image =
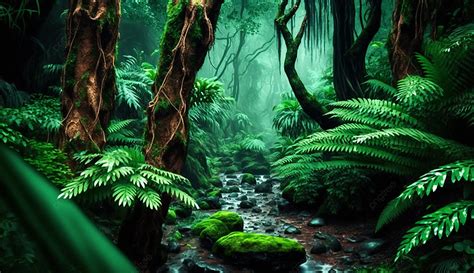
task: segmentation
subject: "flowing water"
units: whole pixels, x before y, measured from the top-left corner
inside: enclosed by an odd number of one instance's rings
[[[350,255],[347,251],[342,251],[317,255],[310,254],[314,235],[316,231],[329,232],[338,238],[342,245],[344,250],[353,248],[354,244],[347,242],[347,236],[364,236],[372,227],[366,223],[361,223],[330,225],[318,228],[306,226],[312,214],[306,211],[290,211],[282,210],[282,201],[279,181],[273,179],[268,175],[256,175],[257,185],[269,181],[273,182],[271,192],[265,193],[255,193],[255,185],[241,184],[242,174],[233,174],[227,175],[221,174],[220,176],[224,189],[235,186],[239,188],[239,192],[223,193],[221,198],[222,210],[234,211],[240,214],[244,220],[244,231],[284,237],[295,239],[304,245],[307,255],[307,261],[293,272],[297,273],[320,272],[351,272],[350,267],[339,261]],[[198,238],[186,237],[181,244],[183,250],[178,254],[170,254],[167,266],[168,272],[186,272],[180,270],[184,261],[188,259],[205,264],[210,271],[204,272],[247,273],[255,272],[250,269],[240,268],[226,264],[207,250],[200,247]],[[285,234],[285,229],[291,225],[296,227],[302,232],[299,234]],[[240,208],[240,203],[245,200],[255,204],[250,208]],[[383,254],[379,257],[375,256],[374,260],[382,260],[386,258]],[[280,202],[280,210],[278,205]]]

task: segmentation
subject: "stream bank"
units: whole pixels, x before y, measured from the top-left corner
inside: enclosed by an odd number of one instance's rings
[[[356,268],[387,263],[393,248],[385,239],[373,237],[374,221],[335,222],[316,217],[309,211],[297,211],[292,209],[290,204],[281,197],[280,182],[268,175],[255,175],[256,183],[242,183],[243,173],[235,174],[221,174],[220,178],[222,183],[221,210],[232,211],[240,214],[244,221],[244,232],[258,233],[294,239],[301,243],[305,248],[307,261],[291,272],[305,273],[310,272],[353,272]],[[178,229],[183,235],[183,239],[179,241],[179,245],[175,245],[173,251],[178,253],[170,253],[167,264],[161,268],[159,272],[183,273],[188,272],[192,273],[197,272],[247,273],[258,272],[250,268],[243,268],[228,264],[201,246],[198,238],[190,234],[190,225],[176,227],[168,224],[165,228],[165,234],[169,234]],[[194,217],[201,218],[218,210],[192,212]]]

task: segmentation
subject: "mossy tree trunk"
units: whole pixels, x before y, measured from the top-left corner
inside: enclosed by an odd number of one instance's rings
[[[67,29],[66,60],[63,77],[62,109],[63,119],[61,141],[61,146],[69,152],[81,150],[99,150],[106,144],[106,131],[114,104],[114,99],[116,91],[114,62],[116,45],[118,38],[118,29],[120,17],[120,0],[70,0],[66,31]]]
[[[301,0],[297,0],[293,7],[287,12],[285,12],[289,0],[282,0],[275,21],[275,25],[279,33],[283,38],[287,49],[284,62],[284,70],[286,74],[293,92],[304,112],[318,123],[322,129],[329,129],[334,127],[338,124],[336,121],[329,118],[326,114],[327,110],[318,100],[314,95],[308,92],[304,84],[296,71],[295,65],[297,58],[298,49],[301,43],[305,30],[307,22],[307,15],[304,19],[296,36],[294,38],[288,27],[288,23],[295,14],[301,4]]]
[[[382,11],[382,0],[366,0],[369,10],[367,24],[363,28],[358,38],[354,41],[355,25],[355,7],[354,0],[345,1],[331,0],[334,25],[333,46],[333,62],[334,84],[336,95],[339,100],[345,100],[364,96],[362,84],[367,78],[365,63],[366,55],[369,45],[380,27]]]
[[[214,34],[218,17],[223,0],[171,0],[168,6],[168,19],[162,39],[161,48],[161,54],[158,67],[157,77],[153,86],[154,98],[150,103],[147,110],[148,118],[146,133],[145,157],[148,163],[171,172],[181,173],[186,159],[188,136],[188,117],[190,93],[193,87],[197,72],[204,62],[206,54],[214,39]],[[123,224],[119,236],[119,246],[143,272],[154,272],[158,266],[164,263],[166,259],[165,252],[161,246],[162,232],[162,225],[166,216],[171,200],[170,196],[163,194],[161,198],[162,205],[160,211],[153,211],[141,206],[136,206],[131,212]]]

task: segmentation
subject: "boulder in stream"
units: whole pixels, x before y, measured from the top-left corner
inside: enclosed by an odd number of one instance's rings
[[[255,205],[256,204],[249,200],[243,200],[245,201],[241,201],[239,205],[240,208],[245,209],[253,208]]]
[[[223,258],[228,262],[238,265],[257,269],[257,272],[286,272],[297,267],[306,261],[306,255],[304,247],[297,241],[285,238],[261,234],[238,232],[233,232],[221,238],[214,244],[212,249],[213,253]]]
[[[255,191],[257,193],[272,193],[272,183],[267,181],[268,182],[263,182],[257,185],[256,184]]]
[[[233,193],[240,192],[240,191],[239,187],[235,186],[229,186],[231,187],[226,187],[222,189],[222,193]]]
[[[249,184],[250,185],[256,185],[256,179],[254,175],[249,173],[244,173],[242,176],[242,184],[245,183]]]
[[[244,223],[242,217],[238,214],[234,212],[226,211],[220,211],[213,214],[208,218],[212,219],[216,219],[221,221],[225,223],[228,228],[232,231],[242,231],[244,226]]]

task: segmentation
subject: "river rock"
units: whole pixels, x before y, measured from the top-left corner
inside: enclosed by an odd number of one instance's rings
[[[361,236],[350,236],[352,237],[347,237],[346,240],[347,241],[351,243],[357,243],[361,242],[365,240],[365,238]]]
[[[229,186],[231,187],[226,187],[222,189],[222,192],[225,193],[235,193],[240,192],[240,191],[239,187],[235,186]]]
[[[243,201],[248,200],[248,197],[246,195],[242,195],[239,199],[238,197],[238,200]]]
[[[279,209],[276,207],[272,207],[268,214],[270,216],[279,216],[280,214]]]
[[[181,249],[181,247],[179,243],[177,241],[173,240],[169,240],[167,244],[167,251],[170,253],[179,253]]]
[[[281,199],[277,202],[278,208],[281,211],[287,211],[291,210],[291,203],[285,199],[281,198],[283,199]]]
[[[223,273],[223,271],[211,265],[202,262],[187,258],[183,260],[182,264],[183,264],[179,271],[179,273]]]
[[[235,179],[229,179],[231,180],[227,180],[226,185],[229,186],[233,186],[240,185],[240,184],[239,180]]]
[[[382,250],[382,247],[385,245],[385,241],[381,239],[370,239],[361,243],[359,251],[362,253],[366,253],[369,255],[375,254],[376,253]]]
[[[239,205],[240,208],[247,209],[252,208],[256,205],[254,203],[248,200],[243,200],[245,201],[241,201]]]
[[[319,217],[318,217],[311,219],[308,223],[307,225],[311,227],[320,227],[326,225],[326,223],[324,219]]]
[[[327,247],[334,252],[338,252],[338,251],[342,250],[342,246],[338,239],[332,235],[331,235],[327,233],[318,231],[318,232],[315,233],[314,237],[319,239],[323,240]]]
[[[249,173],[244,173],[242,176],[242,183],[246,183],[250,185],[256,185],[256,180],[255,176]]]
[[[262,211],[263,210],[259,207],[254,207],[252,210],[253,213],[261,213]]]
[[[257,185],[256,184],[255,191],[257,193],[272,193],[272,183],[270,182],[264,182]]]
[[[234,193],[230,193],[229,196],[230,197],[234,197],[234,198],[239,196],[240,195],[236,192],[232,192]]]
[[[325,243],[324,243],[320,240],[315,240],[311,249],[310,253],[315,254],[322,254],[327,252],[328,250],[328,249]]]
[[[254,268],[258,272],[287,272],[298,267],[298,266],[306,261],[306,254],[303,246],[295,240],[279,237],[261,234],[238,232],[233,232],[221,238],[215,243],[212,250],[214,254],[221,256],[226,261],[241,266]]]
[[[287,234],[301,234],[301,230],[296,227],[292,225],[289,225],[289,226],[285,228],[284,233]]]

